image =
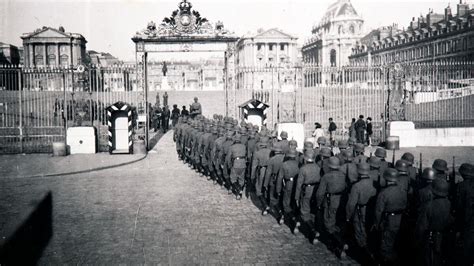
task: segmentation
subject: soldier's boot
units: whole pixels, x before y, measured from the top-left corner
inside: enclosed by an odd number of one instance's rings
[[[285,221],[285,214],[281,212],[280,211],[280,216],[278,220],[278,223],[281,225],[283,225]]]

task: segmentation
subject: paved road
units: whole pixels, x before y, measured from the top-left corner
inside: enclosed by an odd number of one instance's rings
[[[136,264],[148,263],[170,265],[194,264],[329,264],[352,263],[348,260],[340,261],[321,244],[313,246],[301,235],[292,235],[287,227],[277,225],[271,216],[262,217],[259,210],[247,199],[237,201],[225,191],[210,183],[177,160],[171,134],[166,134],[155,148],[156,153],[150,153],[147,158],[130,165],[95,172],[55,177],[17,178],[0,178],[0,216],[10,218],[18,214],[18,207],[28,203],[32,198],[47,190],[53,191],[53,206],[54,234],[41,259],[39,264],[81,264],[88,263],[115,264],[119,263]],[[0,229],[5,223],[0,222]]]

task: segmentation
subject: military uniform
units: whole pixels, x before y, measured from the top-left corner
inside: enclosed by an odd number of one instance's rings
[[[320,168],[314,161],[314,152],[311,150],[307,150],[305,153],[305,164],[300,168],[297,180],[295,191],[294,199],[298,202],[300,202],[300,210],[301,218],[304,222],[308,223],[313,224],[314,217],[311,213],[311,202],[313,197],[318,187],[321,180],[320,172]]]
[[[418,245],[419,264],[424,265],[443,265],[442,246],[443,238],[443,234],[452,222],[452,219],[450,215],[451,204],[447,198],[449,190],[449,184],[444,180],[438,179],[433,182],[433,189],[434,195],[433,199],[422,204],[419,210],[415,228],[415,237],[414,239]]]
[[[358,171],[360,174],[360,180],[354,184],[351,189],[346,207],[346,218],[348,221],[352,219],[354,229],[354,233],[355,239],[359,247],[363,248],[367,248],[366,220],[366,213],[367,205],[370,199],[376,195],[376,190],[371,179],[369,177],[369,172],[370,166],[366,164],[360,164]]]
[[[455,207],[456,211],[456,224],[457,232],[461,233],[464,248],[463,252],[462,265],[474,265],[474,192],[474,166],[470,164],[464,164],[458,169],[464,180],[464,181],[458,184],[457,190],[456,205]]]
[[[297,153],[294,149],[288,156],[292,156],[291,158],[284,162],[278,174],[278,178],[276,184],[276,190],[277,194],[281,194],[283,190],[283,200],[282,202],[284,214],[288,217],[293,211],[291,204],[292,199],[293,187],[296,182],[296,179],[298,175],[299,171],[298,161],[296,159]]]
[[[230,148],[233,144],[233,140],[232,139],[233,134],[230,130],[229,132],[228,130],[226,139],[222,145],[219,155],[219,159],[221,163],[222,174],[224,179],[224,181],[226,188],[230,190],[231,188],[231,183],[229,170],[228,166],[226,162],[227,155],[229,152]]]
[[[221,132],[221,136],[214,141],[214,145],[212,150],[211,155],[213,162],[213,167],[216,177],[216,182],[223,186],[224,183],[223,173],[222,171],[220,157],[221,150],[224,142],[226,141],[227,137],[225,136],[224,129],[222,129]]]
[[[276,195],[276,186],[277,176],[280,169],[282,165],[284,158],[284,154],[280,153],[282,152],[281,148],[278,143],[274,143],[273,151],[275,152],[275,156],[271,157],[268,163],[268,167],[266,173],[264,184],[265,189],[267,189],[268,193],[269,201],[269,205],[271,209],[274,214],[279,214],[280,210],[279,205],[279,199]]]
[[[247,151],[246,146],[240,143],[241,136],[237,133],[234,137],[234,144],[230,146],[228,153],[226,155],[226,162],[227,166],[230,170],[230,180],[232,185],[238,197],[241,197],[242,188],[244,187],[245,178],[246,162],[247,159],[246,156]]]
[[[407,196],[405,193],[401,193],[402,189],[397,185],[396,181],[398,177],[398,172],[394,169],[388,168],[384,174],[384,178],[388,181],[396,183],[388,183],[386,187],[380,192],[377,198],[375,212],[375,224],[381,231],[380,255],[384,263],[392,263],[396,261],[397,255],[395,248],[395,244],[400,228],[402,216],[407,206]]]

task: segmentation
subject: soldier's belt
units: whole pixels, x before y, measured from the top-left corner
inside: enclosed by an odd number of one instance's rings
[[[339,196],[343,194],[345,192],[343,191],[335,193],[326,193],[326,196],[330,197],[331,196]]]
[[[245,157],[237,157],[233,158],[233,160],[244,160],[247,158]]]
[[[359,209],[367,206],[367,202],[366,204],[356,204],[356,208],[358,208]]]
[[[309,187],[318,185],[320,183],[310,183],[306,184],[303,184],[303,186]]]
[[[283,179],[286,181],[284,182],[290,182],[294,181],[294,178],[293,177],[288,179],[287,178]]]

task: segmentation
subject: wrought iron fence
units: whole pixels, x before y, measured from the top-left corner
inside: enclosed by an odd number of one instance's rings
[[[384,122],[388,120],[409,120],[415,122],[416,128],[474,126],[474,63],[470,62],[414,64],[395,65],[380,67],[323,67],[315,65],[306,65],[295,67],[236,68],[229,76],[227,90],[223,93],[232,117],[242,118],[238,106],[253,97],[271,106],[267,115],[267,126],[272,127],[275,123],[286,122],[304,123],[307,137],[311,134],[315,122],[321,123],[324,129],[328,129],[328,118],[333,118],[338,127],[337,138],[347,138],[352,119],[362,115],[373,118],[374,138],[379,140],[383,139]],[[143,72],[133,64],[111,67],[89,66],[84,72],[68,68],[53,67],[45,68],[26,68],[11,66],[0,66],[0,153],[41,152],[50,152],[52,141],[65,141],[67,127],[75,125],[95,125],[98,130],[102,151],[106,148],[106,107],[120,100],[131,104],[139,113],[144,112]],[[210,92],[199,95],[212,98],[214,94]],[[200,99],[204,102],[216,104],[216,100]],[[155,95],[151,93],[148,100],[153,104]],[[176,92],[174,97],[189,97],[182,94]],[[179,103],[183,105],[187,102],[180,99]]]

